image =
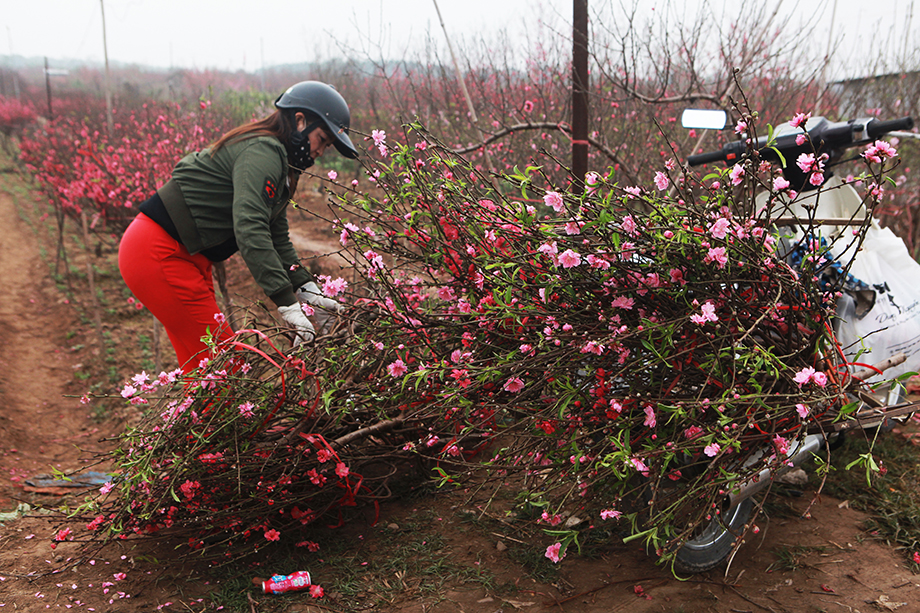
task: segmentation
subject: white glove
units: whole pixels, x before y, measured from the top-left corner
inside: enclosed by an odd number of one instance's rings
[[[323,296],[315,282],[312,281],[305,284],[295,291],[295,295],[300,301],[315,307],[313,318],[321,335],[328,332],[337,313],[341,312],[344,308],[341,304],[334,300]]]
[[[293,327],[297,333],[294,342],[294,347],[298,346],[302,342],[309,343],[313,341],[315,334],[314,327],[303,311],[299,303],[287,306],[280,306],[278,309],[284,321]]]

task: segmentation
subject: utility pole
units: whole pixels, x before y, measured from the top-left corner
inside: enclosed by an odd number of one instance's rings
[[[105,98],[106,108],[107,134],[111,139],[114,129],[112,113],[112,101],[109,64],[107,49],[106,26],[105,22],[104,5],[104,0],[100,0],[102,19],[103,40],[105,64]]]
[[[572,173],[575,187],[583,186],[587,170],[588,138],[588,87],[589,83],[588,66],[588,0],[573,0],[573,51],[572,96]]]
[[[434,5],[445,37],[455,70],[458,82],[466,102],[472,125],[478,128],[484,142],[488,136],[484,130],[478,126],[478,118],[464,79],[459,63],[456,56],[442,16],[438,5],[437,0],[433,0]],[[483,145],[482,149],[487,166],[491,176],[491,181],[493,186],[498,192],[497,183],[495,177],[495,170],[487,146]]]
[[[48,110],[48,117],[49,121],[53,120],[52,97],[50,80],[50,76],[49,65],[47,56],[45,56],[44,61],[44,69],[46,84],[46,91]]]

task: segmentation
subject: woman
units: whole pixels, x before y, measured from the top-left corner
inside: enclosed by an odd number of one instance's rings
[[[187,371],[198,363],[186,364],[207,347],[201,338],[210,330],[220,340],[232,335],[226,326],[217,325],[223,318],[216,303],[210,263],[225,260],[238,250],[256,281],[277,306],[283,319],[293,327],[303,342],[313,341],[314,329],[298,301],[334,311],[338,303],[322,296],[310,273],[302,266],[289,238],[286,207],[296,189],[298,178],[331,144],[345,157],[356,158],[358,154],[348,135],[351,114],[345,101],[330,85],[309,80],[292,86],[275,101],[276,111],[265,119],[233,129],[205,150],[187,155],[176,165],[171,180],[140,206],[140,212],[125,231],[119,250],[119,268],[131,292],[163,323],[181,366]]]

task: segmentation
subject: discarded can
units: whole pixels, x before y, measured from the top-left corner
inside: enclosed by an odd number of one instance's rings
[[[267,581],[262,581],[262,587],[263,593],[278,594],[302,590],[308,588],[311,584],[311,580],[309,572],[305,571],[297,571],[289,575],[274,575]]]

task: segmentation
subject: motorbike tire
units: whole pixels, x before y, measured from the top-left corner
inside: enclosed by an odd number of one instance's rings
[[[709,571],[723,563],[734,549],[736,541],[743,532],[753,510],[753,502],[749,497],[714,518],[692,539],[685,542],[675,554],[675,566],[677,570],[687,573],[697,573]]]

